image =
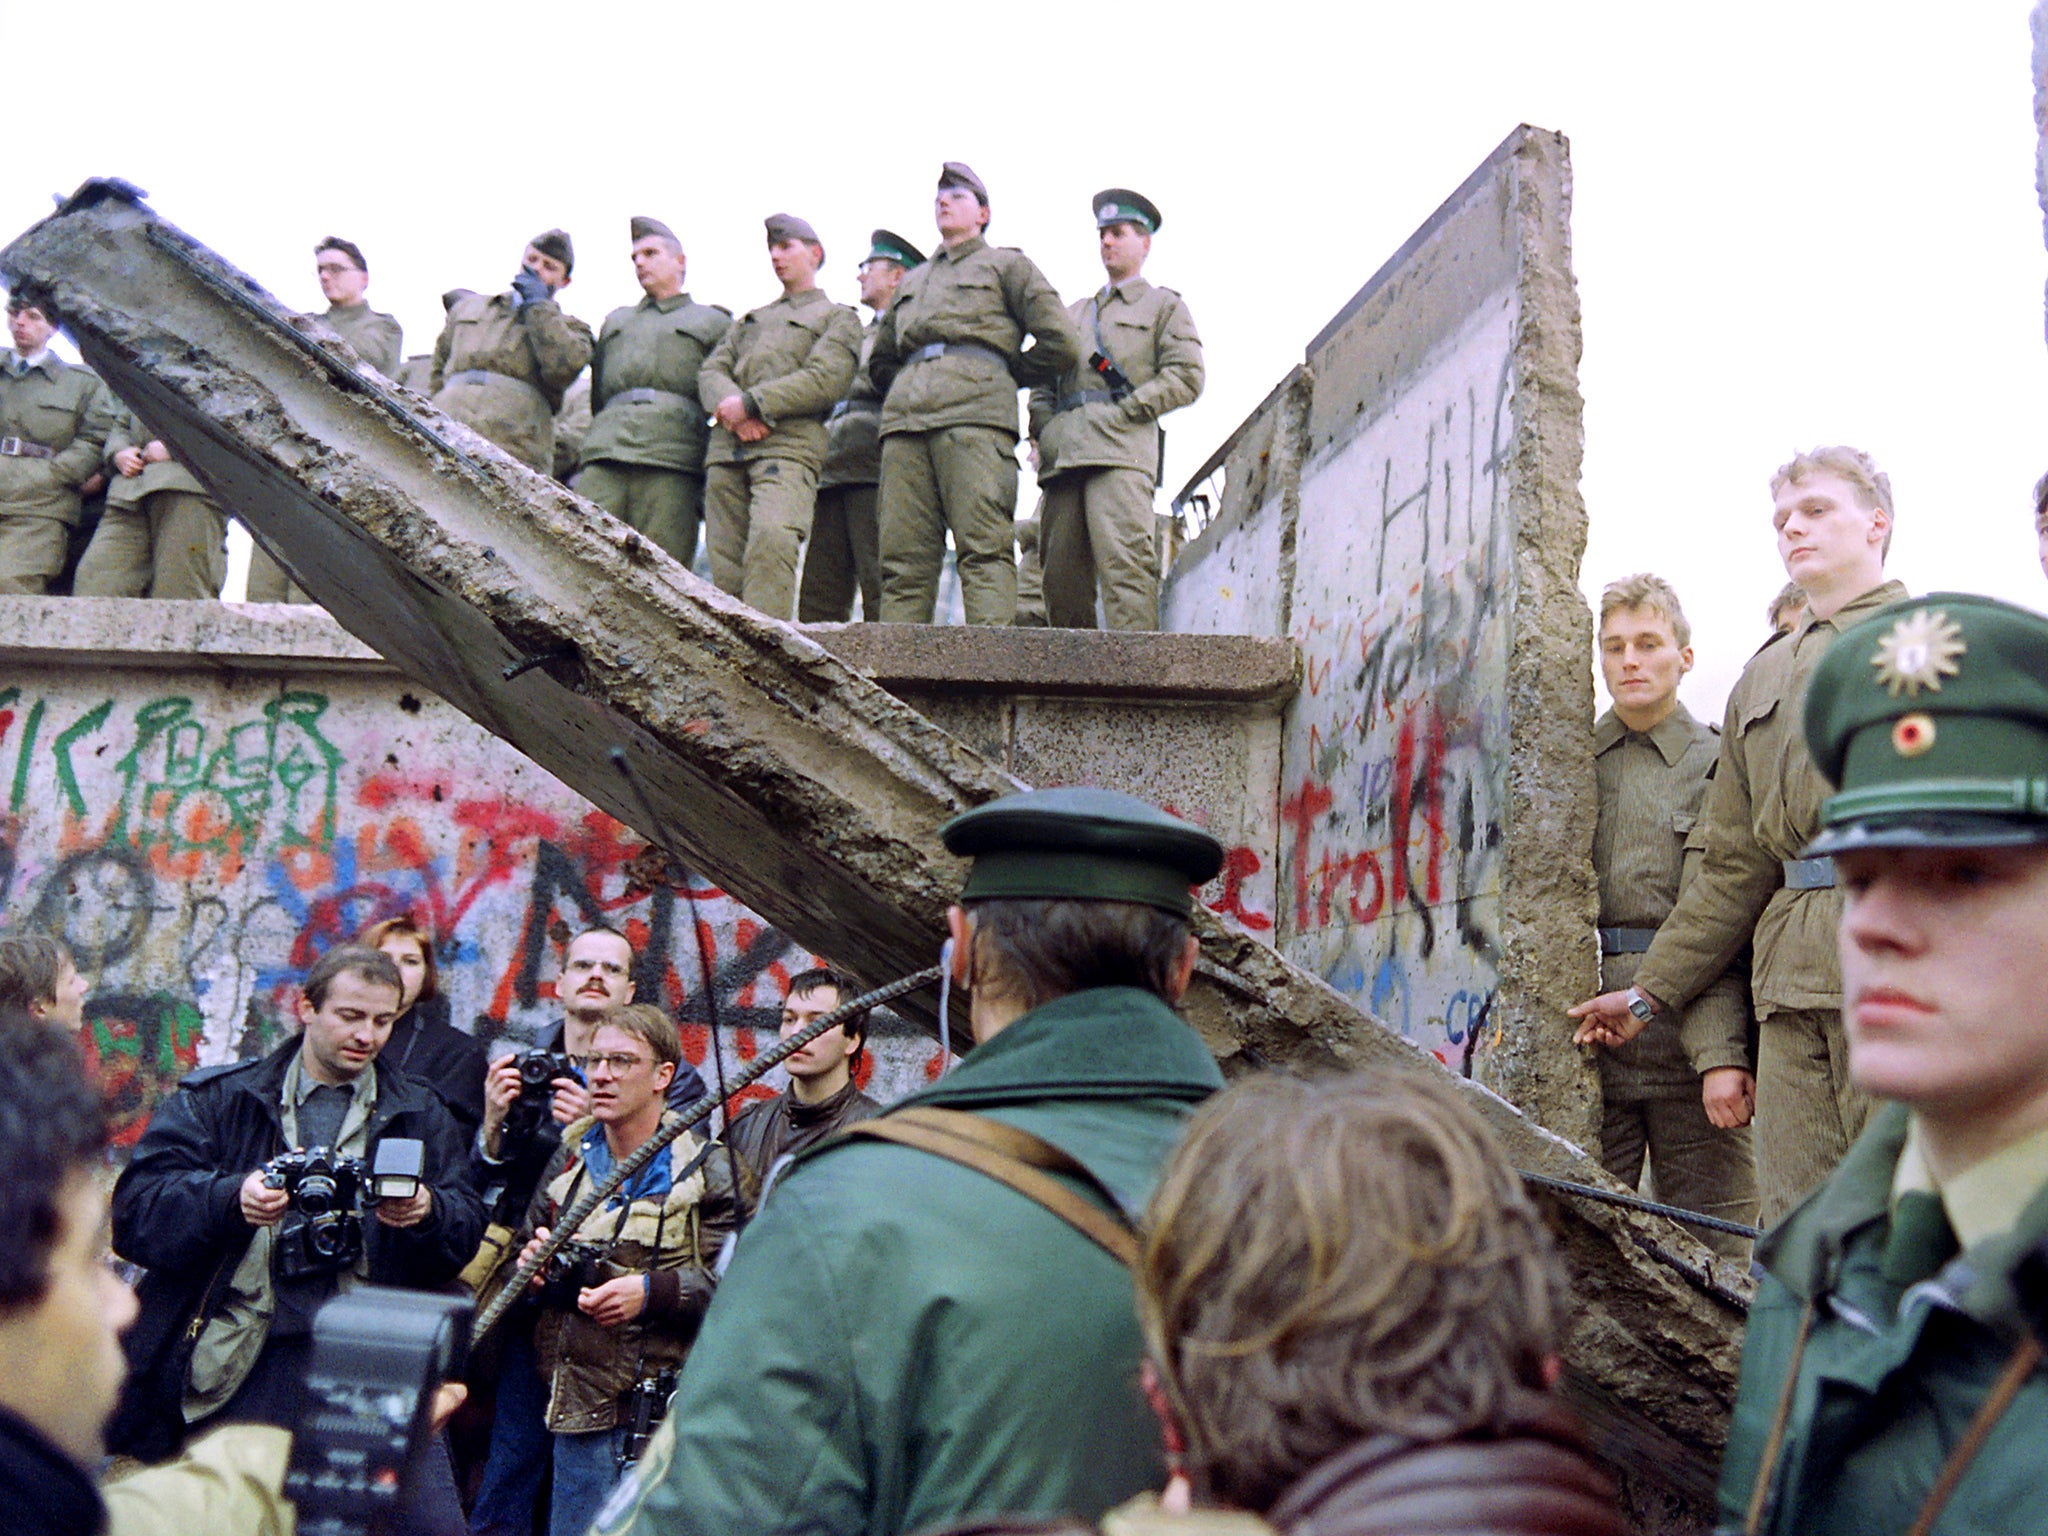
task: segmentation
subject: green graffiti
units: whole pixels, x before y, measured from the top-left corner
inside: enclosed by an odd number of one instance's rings
[[[18,751],[10,799],[10,810],[18,815],[25,803],[34,750],[46,711],[46,700],[38,699],[30,710]]]
[[[70,756],[71,748],[83,737],[98,729],[111,714],[114,701],[109,698],[80,718],[57,737],[54,746],[58,780],[68,807],[74,816],[84,818],[88,813],[88,806]]]

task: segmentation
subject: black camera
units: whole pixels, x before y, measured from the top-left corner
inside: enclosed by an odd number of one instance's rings
[[[315,1314],[311,1351],[285,1485],[301,1536],[382,1536],[415,1527],[409,1506],[426,1456],[432,1454],[431,1413],[436,1388],[464,1368],[473,1304],[469,1298],[378,1287],[361,1287],[334,1297]]]
[[[278,1229],[275,1244],[277,1271],[281,1278],[290,1279],[338,1271],[352,1266],[362,1255],[363,1239],[361,1208],[369,1171],[359,1159],[320,1146],[307,1150],[282,1153],[265,1165],[264,1184],[286,1191],[290,1198],[290,1212]]]
[[[565,1243],[550,1256],[541,1271],[541,1283],[536,1293],[536,1301],[542,1308],[567,1312],[577,1312],[579,1295],[583,1289],[597,1287],[610,1278],[606,1271],[605,1249],[599,1244],[573,1240]]]
[[[502,1133],[507,1142],[517,1142],[529,1137],[550,1114],[556,1079],[577,1080],[574,1064],[566,1054],[535,1047],[518,1050],[514,1057],[520,1080],[520,1093],[508,1109]]]
[[[615,1461],[621,1475],[637,1463],[646,1450],[655,1430],[665,1417],[677,1387],[678,1371],[673,1367],[662,1369],[654,1378],[636,1382],[621,1399],[620,1427],[623,1432]]]

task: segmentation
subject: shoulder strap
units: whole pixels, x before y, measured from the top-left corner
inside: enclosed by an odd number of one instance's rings
[[[981,1115],[922,1105],[848,1126],[840,1135],[884,1140],[925,1151],[974,1169],[1016,1191],[1077,1229],[1130,1269],[1138,1255],[1137,1240],[1115,1197],[1084,1165],[1032,1133]],[[1118,1214],[1111,1215],[1050,1175],[1049,1169],[1082,1179],[1107,1199]]]

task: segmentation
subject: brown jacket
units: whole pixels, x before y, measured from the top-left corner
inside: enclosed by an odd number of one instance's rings
[[[750,1105],[734,1118],[725,1138],[739,1158],[745,1205],[749,1215],[758,1203],[759,1193],[771,1169],[782,1156],[799,1154],[845,1127],[873,1117],[882,1107],[850,1082],[838,1093],[818,1105],[802,1105],[788,1092]]]
[[[1098,468],[1134,468],[1158,478],[1162,438],[1158,422],[1166,413],[1193,403],[1201,395],[1205,374],[1201,343],[1188,307],[1179,294],[1135,275],[1074,304],[1069,311],[1083,357],[1054,388],[1036,387],[1030,396],[1030,434],[1039,441],[1041,483],[1066,472]],[[1109,386],[1087,363],[1098,346],[1135,387],[1121,402],[1108,399]]]
[[[544,475],[553,473],[555,415],[569,386],[590,360],[594,340],[588,326],[549,300],[520,305],[511,291],[488,296],[460,291],[448,305],[446,322],[436,345],[430,383],[434,404]]]
[[[1839,1009],[1841,986],[1835,937],[1842,903],[1834,888],[1793,890],[1785,887],[1783,861],[1796,860],[1818,830],[1821,803],[1833,792],[1809,756],[1801,727],[1804,693],[1819,659],[1840,632],[1908,594],[1901,582],[1886,581],[1824,621],[1808,617],[1794,633],[1774,637],[1757,652],[1738,679],[1727,704],[1717,767],[1707,802],[1707,841],[1699,876],[1687,886],[1635,974],[1635,984],[1669,1008],[1686,1004],[1716,978],[1753,935],[1752,995],[1759,1019],[1776,1010]]]
[[[360,358],[388,377],[395,376],[403,358],[402,328],[394,316],[374,310],[365,301],[350,305],[331,305],[319,317],[357,353]]]
[[[726,330],[701,366],[698,376],[699,399],[706,414],[714,414],[720,402],[739,393],[753,415],[772,430],[758,443],[744,444],[723,427],[713,427],[705,459],[707,465],[790,458],[816,469],[824,458],[827,440],[824,418],[851,382],[862,347],[861,325],[854,309],[832,303],[822,290],[809,289],[749,312]]]

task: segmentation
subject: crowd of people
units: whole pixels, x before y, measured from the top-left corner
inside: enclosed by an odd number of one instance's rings
[[[328,324],[367,365],[412,389],[540,474],[558,477],[688,567],[703,547],[715,583],[769,616],[812,623],[863,619],[929,624],[950,545],[968,623],[1156,629],[1164,545],[1154,503],[1162,469],[1161,417],[1198,399],[1204,379],[1201,343],[1185,300],[1142,276],[1162,214],[1139,192],[1107,188],[1090,203],[1106,279],[1098,292],[1067,305],[1022,251],[988,244],[989,191],[968,165],[948,161],[937,183],[934,251],[878,228],[857,274],[867,324],[817,286],[825,247],[808,221],[786,213],[765,219],[768,262],[781,296],[741,315],[690,297],[683,243],[663,221],[632,217],[628,255],[644,298],[592,328],[562,306],[577,263],[571,235],[555,228],[533,237],[503,292],[448,291],[444,325],[432,353],[405,357],[399,322],[369,305],[369,260],[353,241],[329,236],[313,252]],[[22,284],[8,298],[13,348],[0,380],[0,462],[0,592],[197,599],[219,597],[226,577],[226,513],[142,421],[90,374],[47,350],[64,318],[54,294]],[[258,547],[246,594],[257,603],[310,600],[284,562]],[[1030,390],[1023,434],[1041,491],[1038,511],[1018,525],[1019,387]]]

